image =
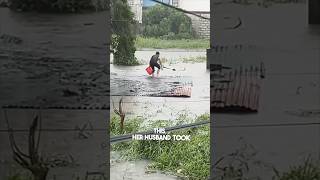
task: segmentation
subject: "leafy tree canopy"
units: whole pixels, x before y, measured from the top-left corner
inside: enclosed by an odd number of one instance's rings
[[[137,60],[135,56],[136,47],[135,49],[136,30],[135,32],[136,23],[134,19],[134,15],[131,11],[129,6],[126,0],[112,0],[111,3],[112,30],[113,31],[112,40],[112,47],[114,51],[114,63],[120,65],[134,65],[138,64]]]
[[[147,37],[158,37],[166,39],[186,39],[193,38],[195,35],[192,28],[192,23],[190,17],[181,12],[175,10],[161,5],[156,5],[144,11],[143,16],[143,35]]]

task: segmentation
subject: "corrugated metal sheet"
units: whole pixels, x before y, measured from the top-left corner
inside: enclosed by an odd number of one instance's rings
[[[211,73],[212,78],[211,97],[211,110],[214,112],[257,112],[259,108],[259,102],[261,90],[262,79],[265,75],[264,65],[261,63],[260,67],[254,66],[256,67],[244,68],[232,69],[224,68],[221,66],[213,66]]]

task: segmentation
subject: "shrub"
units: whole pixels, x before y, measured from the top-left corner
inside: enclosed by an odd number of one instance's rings
[[[206,126],[202,126],[198,128],[187,129],[175,131],[174,134],[187,135],[185,134],[191,135],[191,141],[139,141],[121,142],[116,144],[112,144],[112,150],[119,151],[124,159],[130,160],[141,159],[147,159],[153,162],[147,167],[150,169],[155,169],[163,171],[167,171],[186,179],[206,179],[209,177],[210,159],[210,144],[209,125]],[[194,119],[183,113],[174,121],[160,120],[152,122],[143,123],[143,119],[138,118],[128,119],[125,128],[127,133],[134,133],[141,131],[149,130],[155,127],[169,127],[188,122],[192,122],[209,120],[210,114],[204,114]],[[119,117],[112,117],[110,122],[111,134],[116,136],[119,132],[119,128]],[[173,132],[169,132],[171,135]]]
[[[114,64],[121,65],[135,65],[139,64],[135,56],[135,50],[136,52],[135,44],[136,34],[135,32],[136,22],[134,19],[134,14],[130,10],[127,0],[112,0],[111,2],[112,12],[111,10],[112,22],[112,29],[113,33],[112,38],[112,47],[114,50]]]
[[[209,40],[205,39],[183,39],[175,40],[159,38],[149,37],[151,38],[138,36],[136,39],[135,44],[136,47],[139,48],[149,48],[164,49],[171,48],[190,49],[205,49],[209,48]]]
[[[143,13],[143,35],[147,37],[160,37],[164,39],[189,39],[195,36],[193,32],[191,19],[186,15],[181,12],[175,10],[164,6],[159,5],[155,5]]]
[[[276,176],[272,179],[279,180],[316,180],[320,179],[320,166],[317,162],[313,161],[312,161],[310,157],[308,157],[303,164],[291,167],[288,172],[280,173],[276,170],[275,171]]]

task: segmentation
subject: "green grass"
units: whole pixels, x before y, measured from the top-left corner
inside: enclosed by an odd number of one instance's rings
[[[210,133],[209,126],[202,126],[202,127],[171,132],[170,134],[188,134],[192,136],[191,141],[136,141],[124,142],[112,145],[112,149],[119,152],[125,160],[138,160],[142,159],[151,160],[152,164],[148,166],[148,170],[158,170],[181,177],[182,179],[197,180],[207,179],[209,177],[210,157]],[[233,152],[222,157],[223,161],[216,166],[220,168],[216,173],[215,179],[219,180],[226,179],[258,179],[261,177],[250,175],[251,170],[257,168],[270,168],[268,163],[265,163],[257,159],[258,151],[251,145],[247,143],[240,137],[242,145]],[[320,165],[309,158],[301,165],[291,166],[287,172],[279,172],[274,167],[274,175],[273,180],[316,180],[320,179]],[[160,120],[147,124],[141,125],[144,119],[136,118],[127,120],[125,129],[125,133],[131,133],[148,130],[154,127],[165,127],[177,125],[185,123],[207,120],[209,119],[209,114],[205,114],[192,119],[183,113],[173,122]],[[116,127],[119,121],[118,117],[113,117],[111,123],[113,127],[111,131],[113,135],[117,135],[122,132]]]
[[[32,180],[32,178],[30,177],[25,177],[21,175],[15,175],[8,177],[8,180]]]
[[[310,159],[310,157],[308,157],[303,164],[299,165],[293,166],[289,169],[289,171],[281,173],[276,170],[275,169],[276,178],[273,179],[278,180],[319,180],[320,178],[320,164]]]
[[[207,57],[205,56],[197,56],[199,57],[194,57],[184,58],[183,57],[182,62],[187,63],[202,63],[207,61]]]
[[[149,169],[162,171],[170,173],[186,179],[197,180],[207,179],[209,177],[210,157],[210,143],[209,126],[203,126],[198,128],[174,131],[167,134],[184,135],[191,135],[191,141],[134,141],[118,143],[112,145],[112,149],[121,153],[122,157],[128,160],[135,160],[144,159],[151,160],[153,163],[148,166]],[[209,114],[204,114],[192,120],[184,115],[182,115],[173,122],[170,121],[160,120],[141,126],[136,125],[141,123],[141,119],[128,119],[125,125],[125,133],[131,133],[141,131],[149,130],[155,127],[166,127],[181,124],[187,119],[187,123],[190,121],[201,121],[209,119]],[[116,135],[122,132],[116,127],[119,123],[118,117],[112,117],[110,122],[111,126],[111,134]]]
[[[205,63],[207,61],[207,57],[205,56],[196,56],[194,57],[190,56],[192,57],[187,57],[174,59],[170,59],[163,57],[161,58],[161,62],[164,64],[170,65],[174,64],[183,63],[192,63],[190,64],[199,63]],[[150,63],[147,61],[140,60],[139,63],[139,65],[147,65]],[[112,65],[112,62],[111,63]]]
[[[15,172],[9,174],[12,174],[8,176],[7,179],[8,180],[31,180],[33,179],[31,174],[30,173],[25,171],[26,170],[17,170],[16,168]]]
[[[209,48],[209,40],[207,39],[192,39],[172,40],[166,40],[158,38],[147,38],[139,36],[138,36],[136,40],[135,45],[137,49],[147,48],[158,49],[201,49],[205,49]]]
[[[124,124],[124,128],[125,129],[121,130],[120,125],[120,117],[114,114],[111,116],[110,127],[111,132],[110,135],[113,136],[123,134],[131,133],[135,133],[139,130],[143,128],[142,124],[144,120],[141,118],[136,118],[127,120],[127,119],[125,120]]]

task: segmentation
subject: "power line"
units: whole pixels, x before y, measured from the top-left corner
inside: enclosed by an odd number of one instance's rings
[[[166,3],[156,0],[151,0],[153,1],[160,4],[170,8],[172,8],[176,10],[180,11],[184,13],[193,15],[202,19],[209,20],[211,19],[207,17],[205,17],[200,15],[186,10],[173,6],[170,5]]]

